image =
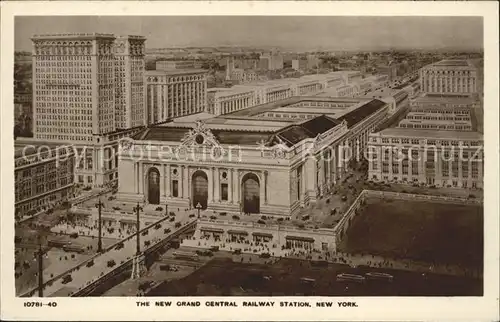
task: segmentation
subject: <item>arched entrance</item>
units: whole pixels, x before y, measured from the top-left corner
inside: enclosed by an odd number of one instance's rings
[[[192,199],[193,207],[196,207],[199,202],[204,210],[207,208],[208,194],[208,179],[206,174],[204,171],[198,170],[193,174],[192,179]]]
[[[151,168],[148,172],[147,177],[148,175],[148,200],[149,204],[159,204],[160,198],[160,187],[159,189],[160,176],[159,172],[157,168]]]
[[[242,180],[242,188],[243,210],[244,213],[260,213],[260,189],[259,178],[255,174],[251,173],[247,173]]]

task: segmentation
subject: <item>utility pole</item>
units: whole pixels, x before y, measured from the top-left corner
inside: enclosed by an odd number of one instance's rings
[[[98,209],[98,247],[97,252],[100,253],[102,252],[102,208],[103,204],[101,201],[101,199],[99,199],[99,201],[96,205],[96,206]]]
[[[37,255],[38,265],[38,295],[39,297],[43,297],[43,257],[42,244],[41,237],[39,237],[39,247]]]
[[[139,205],[139,203],[137,203],[137,205],[134,209],[136,212],[136,232],[137,236],[136,241],[136,254],[139,255],[140,253],[140,233],[139,235],[140,227],[139,212],[141,208]]]
[[[168,205],[166,202],[165,207],[165,216],[168,216]]]

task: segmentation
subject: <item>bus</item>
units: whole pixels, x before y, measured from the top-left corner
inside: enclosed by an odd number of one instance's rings
[[[339,282],[351,282],[364,283],[366,278],[360,275],[346,273],[342,273],[337,275],[336,280]]]
[[[83,246],[79,245],[69,244],[67,244],[63,246],[62,249],[67,252],[72,252],[81,253],[85,252],[85,248]]]
[[[67,245],[69,245],[69,242],[62,240],[52,239],[47,240],[48,246],[53,247],[62,248]]]
[[[370,272],[365,274],[366,278],[372,280],[380,280],[385,281],[392,282],[394,278],[392,275],[384,273],[374,272]]]
[[[177,259],[190,260],[194,260],[196,261],[200,258],[199,257],[197,254],[189,252],[184,252],[176,251],[178,252],[173,252],[173,257]]]

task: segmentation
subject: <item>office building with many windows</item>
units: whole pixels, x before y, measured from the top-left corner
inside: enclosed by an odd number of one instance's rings
[[[419,71],[421,87],[421,91],[430,94],[450,95],[459,96],[472,96],[478,92],[478,73],[477,69],[470,61],[464,60],[444,60],[424,67]]]
[[[470,188],[483,188],[483,136],[477,132],[458,132],[430,130],[416,130],[389,128],[376,133],[370,133],[368,147],[369,171],[369,180],[381,182],[393,182],[443,187]]]
[[[183,70],[158,70],[146,72],[146,86],[147,114],[148,112],[147,125],[163,122],[169,119],[202,112],[207,109],[207,71],[199,69],[187,69]]]
[[[33,47],[33,127],[34,136],[33,142],[47,142],[73,144],[79,155],[83,154],[85,160],[83,168],[78,165],[75,171],[75,179],[84,185],[101,186],[116,178],[116,163],[112,169],[103,168],[107,161],[104,157],[108,148],[115,150],[118,138],[126,137],[145,124],[144,94],[144,58],[145,38],[138,36],[117,37],[111,34],[85,33],[87,34],[66,34],[36,35],[32,37]],[[79,181],[82,176],[83,182]]]
[[[25,145],[16,142],[15,147],[14,171],[15,177],[15,213],[16,221],[27,215],[33,215],[40,211],[64,201],[72,197],[74,183],[75,153],[73,147],[69,145],[64,146],[48,145]]]

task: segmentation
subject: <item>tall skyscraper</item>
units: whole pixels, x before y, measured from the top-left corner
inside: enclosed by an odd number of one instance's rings
[[[145,69],[144,48],[145,38],[141,36],[119,36],[115,42],[116,51],[115,58],[115,78],[116,82],[115,87],[115,123],[117,129],[124,129],[133,127],[143,125],[145,121],[145,113],[144,92],[145,88],[144,77]]]
[[[145,48],[145,37],[133,36],[116,37],[111,34],[86,33],[84,34],[66,34],[36,35],[32,38],[33,46],[33,124],[34,140],[64,144],[71,143],[77,150],[75,176],[76,182],[85,185],[102,185],[117,178],[117,161],[115,156],[119,139],[129,135],[145,124],[144,79],[145,64],[144,60]]]

